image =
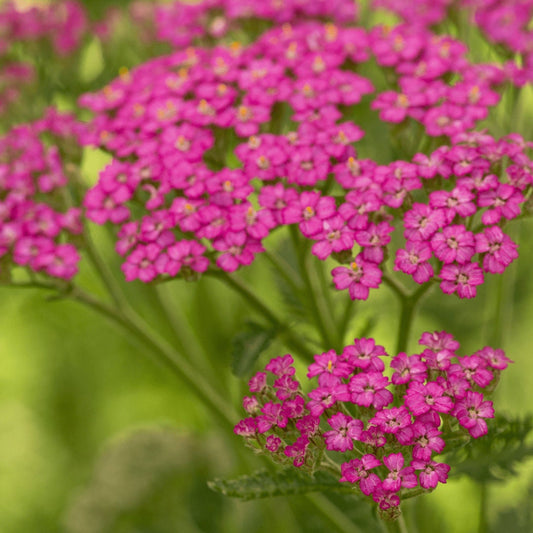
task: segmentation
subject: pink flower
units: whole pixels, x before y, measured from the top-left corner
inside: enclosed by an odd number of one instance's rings
[[[257,431],[257,422],[256,418],[250,417],[240,421],[235,425],[234,429],[234,433],[241,436],[246,437],[250,437],[255,435]]]
[[[487,369],[487,362],[485,359],[475,354],[468,357],[458,357],[459,365],[453,364],[450,369],[450,374],[461,373],[466,379],[482,388],[487,387],[494,377],[492,372]]]
[[[295,467],[301,467],[305,462],[305,455],[307,448],[309,444],[309,438],[305,435],[300,435],[293,445],[290,445],[285,448],[284,452],[286,456],[294,458],[293,463]]]
[[[483,233],[475,234],[476,253],[484,254],[483,259],[483,268],[486,272],[495,273],[503,273],[506,268],[518,257],[517,246],[498,226],[492,226],[484,229]]]
[[[384,249],[391,239],[390,234],[395,228],[387,222],[381,222],[377,224],[370,223],[365,230],[355,231],[355,239],[358,244],[363,247],[362,256],[365,260],[378,264],[382,262],[384,258]]]
[[[412,241],[408,240],[404,249],[397,249],[394,267],[394,271],[400,271],[413,276],[414,281],[420,284],[427,282],[434,276],[434,271],[432,265],[428,262],[432,255],[432,249],[428,243],[421,241]]]
[[[349,384],[349,390],[351,394],[351,402],[361,406],[368,407],[372,406],[377,409],[381,409],[391,403],[393,399],[392,393],[385,388],[389,382],[388,378],[379,372],[370,372],[366,373],[362,373],[352,377]]]
[[[436,233],[431,240],[431,246],[437,258],[441,260],[445,264],[456,262],[462,265],[470,261],[475,252],[475,247],[474,236],[472,232],[466,230],[465,226],[459,225],[446,226],[441,233]]]
[[[381,430],[385,433],[390,433],[394,434],[411,424],[411,416],[407,409],[403,406],[386,409],[383,409],[377,412],[375,416],[370,420],[370,424],[377,426]]]
[[[440,463],[430,460],[413,460],[410,465],[416,470],[420,470],[419,478],[421,487],[428,489],[434,489],[438,483],[446,483],[450,466],[444,463]]]
[[[424,382],[427,376],[427,369],[425,364],[421,360],[420,355],[415,354],[411,356],[407,356],[404,352],[401,352],[391,360],[390,366],[395,370],[391,378],[392,383],[396,385],[405,384],[411,381]]]
[[[351,250],[354,244],[354,239],[353,232],[346,226],[345,222],[340,215],[335,215],[322,221],[322,227],[320,232],[313,236],[314,240],[319,241],[312,245],[311,252],[323,261],[330,256],[332,252],[338,252],[346,250]]]
[[[434,333],[424,332],[421,336],[419,343],[420,345],[425,346],[435,351],[446,350],[453,351],[458,350],[460,346],[459,342],[454,339],[452,335],[444,331],[439,332],[432,332]]]
[[[323,230],[323,220],[330,218],[335,215],[336,209],[335,201],[333,197],[325,196],[320,196],[320,193],[313,191],[303,191],[300,196],[301,216],[299,227],[303,235],[309,238],[317,234]]]
[[[379,357],[388,355],[385,350],[384,347],[375,343],[374,339],[368,338],[361,338],[359,339],[354,339],[354,344],[346,346],[343,350],[342,355],[345,360],[353,367],[371,371],[382,372],[385,368],[384,362]]]
[[[491,207],[482,214],[482,224],[489,225],[497,224],[502,217],[510,220],[517,217],[520,213],[520,204],[526,200],[521,192],[511,185],[504,183],[500,183],[496,189],[481,192],[478,199],[478,205],[481,207]]]
[[[384,512],[392,507],[398,507],[400,504],[400,499],[397,494],[388,491],[383,488],[383,486],[377,485],[372,493],[372,497],[375,502],[379,504],[379,508]]]
[[[328,423],[333,429],[324,433],[323,436],[325,440],[327,449],[329,450],[345,452],[345,451],[353,449],[353,440],[359,440],[364,426],[362,421],[354,419],[342,413],[337,413],[328,419]]]
[[[146,246],[142,245],[138,245],[128,257],[125,263],[121,267],[125,275],[126,281],[130,281],[137,279],[146,283],[155,279],[158,273],[155,267],[155,262],[161,252],[161,248],[157,245],[152,243]]]
[[[484,419],[494,417],[494,411],[492,402],[488,401],[483,401],[483,394],[473,391],[468,391],[464,399],[460,400],[456,405],[453,413],[461,426],[466,427],[472,437],[477,438],[486,434],[488,430],[487,425]]]
[[[312,415],[318,417],[327,409],[333,406],[337,400],[337,396],[334,390],[329,387],[319,387],[309,392],[308,395],[311,400],[307,403],[306,407]]]
[[[282,405],[277,403],[269,402],[262,407],[261,412],[263,414],[257,417],[257,431],[260,433],[264,433],[274,426],[281,428],[285,428],[288,422],[288,419],[282,411]]]
[[[263,247],[259,241],[247,238],[246,233],[241,231],[236,233],[232,232],[228,232],[222,237],[220,237],[213,242],[213,247],[217,250],[223,252],[217,259],[215,264],[227,272],[232,272],[236,270],[242,265],[248,265],[252,263],[254,259],[254,254],[264,251]]]
[[[294,364],[294,360],[290,354],[289,354],[271,359],[269,363],[265,367],[266,370],[272,372],[275,376],[280,377],[287,375],[287,376],[291,376],[295,374],[295,369],[292,365]]]
[[[440,287],[444,293],[449,294],[456,292],[460,298],[472,298],[476,296],[476,286],[482,284],[484,280],[483,272],[479,266],[475,263],[467,263],[462,265],[452,264],[448,265],[444,265],[440,273],[441,280]]]
[[[293,398],[297,393],[300,387],[299,381],[293,379],[288,375],[284,375],[273,382],[273,386],[276,391],[276,397],[282,401]]]
[[[273,435],[269,435],[266,440],[265,447],[267,450],[273,453],[276,453],[280,447],[282,442],[280,438]]]
[[[374,473],[369,471],[381,465],[381,461],[371,454],[366,454],[360,459],[353,459],[341,465],[341,470],[342,476],[340,479],[341,482],[359,483],[359,487],[364,494],[370,495],[377,486],[381,484],[379,477]]]
[[[410,210],[405,213],[404,218],[405,238],[412,241],[425,241],[431,238],[440,228],[444,227],[446,222],[446,218],[443,210],[432,208],[425,204],[415,203]]]
[[[459,186],[450,191],[436,191],[431,193],[429,197],[429,204],[432,209],[442,209],[447,223],[451,223],[457,214],[464,219],[474,214],[477,210],[476,205],[471,201],[476,197],[468,189]]]
[[[166,254],[161,254],[155,264],[159,274],[165,273],[174,276],[184,267],[196,272],[201,273],[206,271],[209,265],[209,259],[203,255],[207,251],[205,247],[196,241],[183,240],[175,243],[168,248]]]
[[[382,271],[374,263],[368,262],[358,257],[357,260],[351,263],[350,267],[336,267],[331,272],[335,286],[339,290],[348,289],[351,299],[367,300],[369,293],[369,288],[377,288],[381,282]]]
[[[480,357],[485,360],[490,367],[496,370],[502,370],[507,368],[508,364],[514,362],[505,356],[504,350],[498,349],[494,349],[490,347],[484,347],[484,348],[474,353],[473,355]]]
[[[445,446],[445,441],[439,436],[442,434],[435,426],[426,424],[421,421],[416,421],[412,427],[412,438],[411,443],[414,443],[413,454],[414,459],[429,461],[433,453],[438,454],[442,452]]]
[[[417,382],[411,382],[405,396],[405,403],[415,416],[421,415],[431,410],[442,413],[447,413],[453,408],[453,402],[448,396],[444,396],[444,389],[435,382],[430,382],[425,385]]]
[[[321,374],[328,373],[343,378],[347,378],[351,375],[352,366],[338,357],[334,350],[329,350],[329,351],[315,356],[315,363],[312,363],[309,367],[307,377],[310,379],[316,376],[320,376]]]
[[[412,466],[404,468],[404,457],[400,452],[383,457],[383,464],[388,468],[390,472],[382,482],[383,490],[391,492],[398,492],[401,487],[408,488],[415,488],[418,484],[417,477]]]

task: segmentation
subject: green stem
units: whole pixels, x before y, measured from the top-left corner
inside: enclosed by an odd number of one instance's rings
[[[190,324],[177,299],[170,301],[169,289],[156,285],[154,288],[159,303],[173,331],[175,339],[183,349],[184,354],[195,352],[199,357],[194,361],[197,367],[204,375],[208,375],[212,383],[218,379],[208,359],[205,349],[200,348],[201,345]]]
[[[336,340],[333,346],[338,352],[343,350],[344,332],[341,328],[341,325],[336,317],[334,312],[336,308],[333,299],[333,291],[331,290],[332,282],[331,275],[327,275],[324,266],[325,266],[322,262],[316,266],[320,283],[320,289],[324,299],[327,310],[327,317],[330,319],[326,326],[330,327],[333,334]]]
[[[406,525],[402,515],[400,515],[396,520],[392,521],[382,521],[383,526],[385,531],[389,533],[408,533]]]
[[[187,383],[190,387],[217,416],[224,424],[233,426],[237,418],[232,406],[228,405],[224,399],[219,395],[205,379],[202,374],[169,344],[140,319],[134,312],[127,310],[118,313],[107,305],[97,300],[91,295],[76,287],[68,295],[73,299],[85,305],[110,319],[131,333],[157,355],[160,362],[174,374]],[[191,359],[196,360],[196,354],[191,354]]]
[[[297,351],[300,355],[308,360],[314,360],[315,351],[311,350],[302,342],[301,338],[291,331],[284,321],[277,316],[254,292],[244,281],[237,277],[228,274],[222,271],[210,270],[208,274],[224,283],[229,287],[242,296],[246,302],[254,308],[261,314],[279,331],[281,336],[289,347]]]
[[[342,533],[363,533],[341,510],[322,494],[308,494],[307,498],[316,508],[326,518]]]
[[[295,251],[297,255],[300,273],[307,290],[315,324],[320,333],[323,344],[323,348],[328,349],[332,348],[335,344],[332,335],[335,330],[333,324],[333,318],[330,312],[326,308],[324,299],[319,296],[318,287],[317,275],[316,271],[310,263],[311,257],[307,246],[301,246],[297,225],[290,225],[290,231]]]
[[[108,291],[117,309],[121,310],[127,307],[127,303],[112,274],[97,252],[92,239],[89,228],[85,225],[83,232],[85,250],[89,259],[92,263],[101,280]]]
[[[401,306],[400,313],[400,320],[399,324],[396,350],[396,354],[406,351],[408,346],[409,338],[415,314],[416,308],[421,298],[431,286],[429,283],[426,283],[408,296],[404,296],[400,297],[400,302]]]
[[[5,286],[15,288],[35,288],[53,291],[57,292],[58,298],[69,298],[84,305],[115,323],[131,334],[149,348],[163,366],[184,381],[211,410],[224,425],[233,427],[238,418],[232,406],[226,403],[225,399],[217,393],[198,370],[193,366],[164,339],[140,319],[133,311],[125,309],[120,311],[97,299],[76,286],[59,283],[32,281],[34,282],[13,283]],[[197,353],[191,353],[191,360],[197,359]]]
[[[280,274],[287,282],[291,287],[294,292],[297,293],[301,290],[301,286],[299,277],[297,273],[289,263],[282,257],[278,254],[273,251],[267,251],[263,252],[264,256],[268,259]]]
[[[396,354],[406,351],[415,311],[416,303],[411,298],[401,299],[400,319],[397,339]]]
[[[400,283],[393,277],[386,273],[384,273],[382,277],[383,282],[387,285],[401,298],[408,298],[410,294],[408,290]]]
[[[315,265],[313,257],[307,253],[305,259],[305,265],[307,276],[303,277],[309,281],[308,287],[315,311],[317,321],[319,321],[321,329],[324,329],[322,334],[326,349],[336,348],[339,352],[342,348],[336,340],[338,337],[336,323],[332,304],[325,290],[325,281],[321,275],[321,265]]]
[[[479,483],[480,491],[480,495],[479,518],[478,533],[487,533],[488,531],[487,511],[488,505],[488,487],[487,483]]]
[[[346,299],[345,307],[342,316],[339,327],[339,336],[342,345],[344,342],[349,324],[352,317],[353,307],[357,304],[347,297]]]

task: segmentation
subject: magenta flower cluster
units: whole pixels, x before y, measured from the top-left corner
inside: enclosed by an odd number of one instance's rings
[[[3,276],[8,275],[12,266],[16,265],[45,275],[68,280],[77,273],[80,256],[77,250],[77,236],[82,232],[81,209],[72,205],[67,188],[70,170],[64,161],[58,146],[77,151],[85,130],[71,115],[61,115],[51,109],[43,119],[30,125],[16,127],[0,139],[0,262]]]
[[[395,254],[394,268],[412,276],[417,283],[439,280],[442,291],[467,299],[474,296],[486,273],[500,273],[517,257],[516,246],[500,227],[519,215],[531,189],[532,170],[528,144],[515,134],[499,141],[471,130],[500,98],[495,90],[505,77],[502,70],[469,64],[462,43],[424,30],[413,36],[406,27],[365,29],[310,23],[271,29],[250,46],[207,49],[192,48],[153,60],[118,78],[99,93],[84,95],[80,102],[94,112],[92,143],[116,155],[114,160],[102,173],[99,183],[87,193],[84,203],[88,218],[99,224],[110,222],[118,227],[117,252],[126,257],[123,267],[127,280],[153,281],[156,277],[197,276],[213,264],[229,273],[250,262],[264,249],[262,241],[278,227],[297,224],[302,236],[313,241],[311,252],[322,261],[332,257],[343,265],[332,269],[333,281],[338,290],[348,289],[351,299],[367,299],[370,289],[380,285],[387,258]],[[409,160],[380,165],[369,159],[359,158],[355,147],[365,133],[358,124],[344,118],[342,113],[375,91],[372,82],[345,65],[362,65],[372,56],[385,69],[396,71],[402,92],[385,91],[373,98],[371,105],[385,121],[412,126],[418,121],[430,136],[447,136],[448,141],[428,155],[417,153]],[[394,253],[390,245],[393,230],[404,231],[406,245]],[[276,121],[288,112],[293,131],[273,133]],[[454,85],[446,81],[452,73],[460,78]],[[225,145],[237,143],[234,154]]]
[[[311,2],[304,0],[285,0],[281,2],[260,2],[252,0],[204,0],[193,4],[185,4],[179,1],[161,5],[156,8],[155,18],[157,37],[161,40],[166,41],[177,47],[184,47],[192,44],[195,39],[207,36],[219,38],[236,29],[240,26],[243,19],[258,19],[271,22],[279,25],[285,23],[294,22],[308,18],[320,18],[329,19],[337,23],[353,23],[357,15],[357,3],[351,0],[315,0]]]
[[[81,40],[87,28],[87,18],[83,7],[79,2],[72,0],[61,0],[46,4],[36,4],[22,9],[16,2],[9,0],[0,6],[0,52],[7,50],[12,43],[24,41],[43,43],[47,41],[51,43],[56,53],[64,55],[69,53],[79,46]]]
[[[483,396],[493,391],[501,372],[511,362],[502,350],[486,347],[468,356],[458,356],[459,343],[447,332],[423,333],[419,342],[423,349],[421,353],[410,355],[402,352],[391,359],[392,378],[387,378],[382,357],[387,355],[385,349],[370,338],[356,339],[339,354],[332,350],[315,356],[315,362],[308,367],[308,379],[317,378],[318,386],[306,393],[294,375],[293,359],[290,355],[274,358],[266,365],[265,372],[257,372],[249,382],[250,395],[244,398],[243,405],[249,416],[235,426],[235,433],[244,437],[249,446],[283,464],[291,463],[312,472],[320,468],[330,469],[334,456],[327,457],[327,451],[343,453],[339,480],[353,485],[376,502],[383,512],[400,505],[400,497],[407,497],[416,487],[432,491],[438,484],[446,482],[450,466],[436,461],[434,457],[444,452],[447,438],[468,437],[479,438],[487,433],[486,419],[494,417],[493,404]]]
[[[504,46],[506,50],[503,54],[506,60],[504,66],[513,83],[520,86],[533,80],[533,30],[529,24],[533,17],[533,3],[529,0],[462,0],[458,2],[453,0],[420,0],[413,2],[406,0],[373,0],[372,5],[376,8],[381,7],[398,15],[415,30],[422,27],[426,28],[443,23],[447,18],[460,16],[464,17],[466,22],[480,29],[489,41]],[[515,61],[514,54],[521,54],[521,61]]]
[[[22,45],[36,45],[43,49],[51,46],[56,54],[63,56],[78,48],[87,28],[87,22],[85,12],[80,3],[70,0],[63,0],[44,5],[36,5],[23,9],[16,3],[11,1],[3,2],[0,6],[0,60],[2,67],[0,74],[0,115],[8,113],[16,102],[20,101],[22,94],[26,88],[32,88],[36,78],[36,70],[34,64],[27,60],[27,56],[31,57],[33,53],[23,54],[15,47]]]

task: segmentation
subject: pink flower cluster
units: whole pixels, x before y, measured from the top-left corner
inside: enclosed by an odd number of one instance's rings
[[[0,52],[7,50],[12,43],[22,41],[40,41],[49,40],[57,53],[64,55],[69,53],[78,47],[87,27],[87,21],[85,12],[81,4],[73,0],[61,0],[42,5],[35,4],[28,8],[23,9],[14,2],[9,0],[0,7]]]
[[[338,290],[348,289],[351,299],[367,299],[370,289],[379,287],[395,226],[403,225],[407,242],[396,254],[395,268],[413,276],[418,284],[437,278],[444,292],[472,298],[485,272],[501,273],[517,255],[516,246],[501,230],[502,223],[518,216],[531,188],[532,170],[528,145],[515,135],[500,141],[483,134],[469,132],[499,98],[492,87],[502,79],[468,63],[463,45],[451,38],[437,37],[425,30],[413,36],[406,27],[365,29],[308,22],[302,25],[273,28],[248,47],[192,48],[149,61],[131,72],[125,72],[99,93],[83,95],[81,103],[96,114],[92,124],[92,143],[114,154],[116,159],[102,172],[99,183],[87,193],[84,203],[88,218],[100,224],[108,222],[119,226],[117,251],[126,257],[123,267],[127,280],[153,281],[158,276],[196,277],[212,263],[229,273],[251,262],[263,249],[262,240],[278,227],[297,224],[302,235],[313,242],[311,252],[322,261],[331,257],[344,264],[331,271]],[[343,118],[343,113],[375,90],[372,82],[345,66],[365,63],[373,55],[381,66],[398,71],[403,93],[383,92],[372,101],[384,120],[398,122],[419,121],[430,135],[448,135],[450,141],[428,155],[416,154],[411,161],[395,161],[384,166],[358,156],[354,146],[365,134],[358,124]],[[285,128],[293,131],[278,134],[280,116]],[[460,79],[451,86],[446,80],[452,73]]]
[[[204,0],[193,4],[186,4],[179,1],[161,5],[156,8],[156,21],[157,35],[160,40],[166,41],[177,47],[183,47],[192,44],[195,39],[207,36],[218,38],[222,37],[230,31],[238,29],[243,19],[259,19],[277,24],[300,21],[309,18],[325,18],[340,24],[354,22],[357,15],[357,4],[351,0],[315,0],[311,2],[304,0],[285,0],[281,2],[260,2],[253,0]]]
[[[533,30],[530,26],[530,22],[533,16],[533,2],[529,0],[461,0],[457,2],[450,0],[420,0],[413,2],[406,0],[373,0],[372,6],[384,8],[397,14],[408,24],[413,27],[412,32],[442,23],[450,14],[452,10],[461,17],[463,11],[468,19],[468,23],[479,28],[485,35],[490,42],[502,45],[506,48],[507,52],[502,54],[505,61],[504,68],[511,81],[519,87],[533,80]],[[522,62],[517,62],[510,58],[516,53],[522,54]]]
[[[71,206],[67,189],[69,171],[58,147],[78,151],[84,128],[69,115],[61,115],[51,109],[43,119],[30,125],[16,127],[0,139],[0,255],[2,275],[8,274],[12,266],[24,267],[30,271],[68,280],[77,273],[80,257],[75,244],[77,235],[82,232],[81,209]],[[49,145],[45,139],[52,141]]]
[[[460,436],[478,438],[487,433],[486,419],[494,417],[493,403],[484,398],[483,392],[492,393],[502,371],[511,362],[502,350],[486,347],[468,356],[458,356],[459,343],[447,332],[423,333],[419,342],[423,348],[422,353],[410,355],[400,353],[391,359],[392,377],[387,378],[382,357],[387,355],[384,348],[368,338],[356,339],[339,354],[332,350],[315,356],[315,362],[309,366],[307,378],[317,378],[318,386],[306,394],[294,376],[293,358],[288,354],[271,360],[263,372],[256,373],[249,382],[250,396],[244,397],[243,404],[249,416],[235,426],[235,433],[244,437],[248,445],[283,465],[291,462],[312,472],[331,465],[331,459],[323,456],[328,451],[344,453],[340,481],[350,483],[379,504],[380,510],[387,511],[400,505],[400,497],[407,497],[416,486],[431,491],[440,483],[446,482],[450,466],[433,460],[445,449],[446,439]]]
[[[23,88],[31,84],[35,77],[35,71],[32,65],[27,63],[6,61],[0,73],[0,115],[5,113],[20,99]]]
[[[0,60],[2,67],[0,74],[0,115],[9,112],[16,102],[20,101],[25,88],[31,88],[36,76],[36,68],[28,61],[20,62],[21,53],[14,48],[21,43],[37,43],[45,49],[45,43],[50,43],[56,53],[63,55],[69,54],[78,47],[86,31],[87,23],[84,10],[79,3],[71,0],[63,0],[47,5],[36,5],[24,8],[11,1],[0,3]],[[33,52],[23,55],[32,57]]]

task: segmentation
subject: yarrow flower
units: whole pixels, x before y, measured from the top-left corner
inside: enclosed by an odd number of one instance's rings
[[[78,240],[76,236],[82,232],[81,210],[67,203],[65,193],[70,181],[76,179],[71,168],[56,146],[48,144],[44,138],[54,138],[58,144],[62,143],[74,153],[85,137],[84,127],[70,115],[59,114],[54,110],[49,110],[43,119],[29,126],[20,126],[13,129],[6,135],[0,138],[0,190],[2,197],[0,204],[0,255],[3,259],[2,268],[7,276],[13,267],[20,266],[29,272],[67,280],[72,279],[78,271],[78,264],[81,258],[77,248]]]
[[[473,130],[497,101],[504,73],[490,75],[467,60],[465,46],[454,38],[436,35],[422,26],[416,33],[401,24],[393,28],[378,26],[370,31],[347,25],[348,2],[329,7],[326,2],[294,6],[282,16],[275,5],[256,12],[256,5],[244,11],[231,1],[221,7],[229,22],[253,15],[286,23],[266,31],[248,46],[188,48],[147,62],[108,84],[101,92],[82,96],[80,103],[95,113],[91,126],[91,143],[111,153],[115,160],[102,172],[98,183],[87,192],[84,203],[89,219],[116,227],[125,266],[141,254],[150,274],[142,276],[143,281],[189,275],[167,259],[176,242],[195,241],[203,252],[196,274],[219,269],[230,273],[250,264],[266,249],[262,241],[283,226],[298,226],[298,238],[313,241],[309,249],[320,261],[338,261],[331,273],[335,287],[353,299],[367,300],[371,290],[380,287],[387,257],[394,256],[394,270],[412,277],[417,284],[439,283],[442,292],[464,298],[475,297],[487,274],[501,273],[517,256],[517,247],[504,232],[501,222],[514,219],[523,211],[533,178],[529,144],[515,134],[499,140]],[[365,139],[362,127],[344,117],[344,108],[361,102],[364,95],[372,95],[371,107],[378,110],[383,121],[419,126],[429,135],[445,138],[433,151],[382,164],[358,157],[357,146]],[[372,58],[396,78],[400,92],[390,90],[376,95],[373,82],[346,68],[349,63],[361,64]],[[190,16],[191,33],[175,39],[182,44],[209,32],[201,15],[215,8],[213,3],[184,7],[184,21]],[[340,21],[335,26],[312,20],[327,13]],[[126,267],[130,279],[139,279],[143,271]],[[171,41],[170,25],[159,36]],[[310,17],[304,22],[294,22],[300,12]],[[404,233],[405,243],[391,237],[396,232]],[[161,10],[174,20],[174,7]],[[150,245],[150,257],[141,251]]]
[[[339,354],[332,351],[315,355],[315,362],[309,366],[308,379],[318,378],[318,386],[306,394],[294,376],[293,358],[288,354],[271,360],[266,367],[267,373],[259,372],[249,382],[251,396],[245,398],[245,410],[252,415],[235,425],[235,433],[243,436],[249,446],[282,464],[289,463],[312,472],[322,468],[331,470],[331,463],[340,456],[322,457],[327,452],[347,454],[338,467],[340,482],[349,483],[376,502],[381,512],[387,512],[400,506],[401,496],[418,487],[429,491],[447,481],[450,465],[434,461],[434,455],[445,453],[448,435],[478,438],[487,433],[486,419],[494,417],[493,403],[484,398],[483,390],[490,390],[495,379],[495,374],[478,372],[490,363],[493,368],[503,369],[509,361],[502,351],[486,347],[472,355],[460,357],[456,353],[460,345],[449,333],[442,332],[423,332],[419,342],[427,348],[422,354],[399,354],[392,359],[391,366],[396,370],[391,383],[384,374],[385,368],[381,358],[388,353],[372,339],[356,339]],[[447,352],[450,364],[439,371],[437,380],[429,379],[436,376],[431,354]],[[291,395],[284,396],[286,388],[282,380],[291,380]],[[455,387],[461,373],[465,387]],[[278,397],[280,403],[269,400]],[[389,406],[395,398],[395,406]]]

